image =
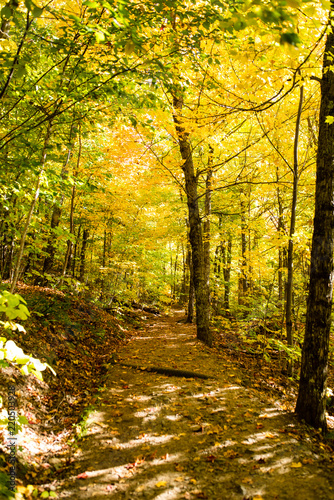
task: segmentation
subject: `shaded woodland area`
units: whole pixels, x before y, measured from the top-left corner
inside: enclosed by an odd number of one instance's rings
[[[332,439],[334,341],[331,325],[333,275],[334,85],[333,69],[334,45],[333,25],[334,1],[277,0],[273,2],[209,0],[182,2],[172,0],[107,2],[100,0],[39,2],[1,1],[0,54],[0,257],[1,366],[4,370],[21,369],[21,373],[41,380],[46,367],[49,384],[57,369],[62,341],[68,353],[68,370],[72,370],[75,357],[85,359],[85,338],[95,353],[99,376],[88,392],[96,391],[115,357],[119,346],[143,319],[177,309],[185,309],[184,323],[195,324],[197,339],[209,348],[225,350],[236,363],[272,366],[275,383],[283,377],[296,398],[288,404],[301,419]],[[91,333],[81,323],[80,315],[90,314],[94,316]],[[98,327],[97,312],[109,326]],[[27,320],[28,339],[20,322]],[[83,399],[80,411],[89,403]]]

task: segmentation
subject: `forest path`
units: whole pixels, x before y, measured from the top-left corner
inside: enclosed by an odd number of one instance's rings
[[[172,317],[150,317],[145,327],[120,350],[118,363],[110,369],[105,387],[101,393],[100,406],[89,416],[87,436],[81,440],[70,475],[56,483],[59,498],[74,499],[153,499],[158,500],[199,499],[222,500],[334,500],[334,466],[324,459],[320,449],[308,435],[306,427],[297,422],[294,416],[281,410],[279,404],[260,392],[241,385],[242,372],[233,366],[232,362],[197,341],[195,326],[177,322],[184,318],[180,311]],[[207,380],[182,378],[122,367],[121,362],[138,365],[142,367],[156,366],[195,371],[215,377]]]

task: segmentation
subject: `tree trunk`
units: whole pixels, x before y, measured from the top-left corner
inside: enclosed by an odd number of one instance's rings
[[[60,199],[54,204],[52,213],[51,218],[51,234],[48,240],[46,250],[47,255],[44,261],[43,266],[43,275],[48,273],[52,270],[56,248],[55,244],[56,240],[55,235],[53,230],[59,226],[62,209],[62,205],[64,200],[64,195],[62,195]],[[66,160],[61,172],[61,179],[65,178],[67,174],[67,167],[70,159],[71,153],[71,149],[69,149],[67,155]]]
[[[76,166],[73,173],[73,182],[71,199],[69,220],[70,222],[70,233],[75,235],[74,224],[74,207],[76,192],[76,185],[77,179],[81,158],[82,147],[81,132],[81,127],[79,123],[79,137],[78,135],[79,145],[78,156]],[[71,263],[73,244],[71,240],[67,240],[67,248],[64,261],[63,268],[60,280],[60,284],[61,283],[67,271],[71,269]]]
[[[231,273],[232,251],[232,234],[229,234],[227,242],[224,242],[225,255],[223,272],[224,276],[224,310],[228,313],[230,308],[229,304],[230,292],[231,283],[230,282]]]
[[[248,306],[248,296],[249,282],[248,271],[247,248],[247,235],[246,212],[246,202],[244,199],[244,194],[242,191],[240,204],[241,212],[241,270],[239,278],[238,287],[238,304],[242,306]]]
[[[194,285],[193,274],[192,258],[191,249],[189,249],[188,256],[188,263],[190,272],[189,281],[189,292],[188,303],[187,316],[186,323],[193,323],[194,317],[195,295]]]
[[[10,293],[14,293],[20,272],[21,262],[23,256],[26,238],[28,230],[33,214],[39,196],[42,179],[45,168],[46,159],[47,155],[47,149],[49,144],[51,132],[52,124],[51,119],[47,124],[46,136],[45,137],[41,160],[41,169],[38,176],[36,183],[34,195],[30,207],[27,218],[21,237],[19,250],[16,264],[10,290]]]
[[[283,313],[284,287],[284,269],[286,266],[286,249],[285,245],[279,247],[278,256],[278,296],[279,306]],[[279,185],[277,188],[278,216],[278,224],[277,229],[280,240],[286,233],[284,218],[284,209],[280,189]],[[279,173],[277,167],[276,172],[276,180],[279,184]]]
[[[334,113],[333,109],[334,95],[334,74],[331,69],[334,55],[334,33],[331,21],[334,15],[334,0],[331,4],[328,28],[329,32],[326,41],[321,84],[321,99],[317,159],[314,228],[312,243],[309,292],[307,304],[305,335],[302,353],[301,369],[298,398],[296,408],[296,413],[309,424],[326,432],[327,425],[325,412],[328,369],[329,336],[331,323],[333,280],[334,220]]]
[[[209,297],[208,290],[205,283],[204,266],[204,257],[202,231],[201,222],[198,199],[198,177],[195,173],[192,151],[189,138],[189,134],[186,130],[182,122],[182,118],[180,114],[183,106],[183,97],[177,97],[174,93],[173,98],[174,113],[173,117],[177,134],[181,156],[183,160],[182,169],[184,173],[189,217],[189,238],[192,250],[193,281],[195,290],[197,338],[201,340],[208,345],[212,345],[212,335],[209,328]]]
[[[286,296],[286,325],[287,341],[289,346],[293,346],[292,315],[292,303],[293,281],[293,237],[295,232],[296,212],[297,202],[298,180],[299,175],[298,168],[298,149],[299,133],[303,100],[303,85],[301,85],[300,90],[299,105],[297,115],[294,144],[294,156],[293,179],[293,194],[291,208],[290,226],[287,261],[287,273]],[[293,367],[292,363],[289,363],[289,375],[292,375]]]
[[[68,266],[69,272],[71,268],[72,277],[75,279],[76,277],[76,269],[77,259],[77,255],[79,252],[79,245],[81,233],[81,225],[79,225],[75,243],[73,247],[73,253],[71,265]]]
[[[89,229],[85,229],[83,230],[82,243],[80,255],[80,271],[79,280],[84,283],[85,273],[85,263],[86,251],[89,235]]]
[[[206,180],[205,203],[205,218],[203,226],[203,234],[204,240],[203,244],[204,258],[204,278],[208,296],[210,297],[210,227],[211,205],[211,186],[213,173],[212,169],[213,161],[213,148],[209,145],[208,167],[207,172]]]

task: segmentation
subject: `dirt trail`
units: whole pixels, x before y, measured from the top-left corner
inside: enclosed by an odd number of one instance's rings
[[[119,354],[119,360],[144,367],[157,366],[196,371],[215,377],[208,380],[178,378],[122,367],[120,363],[111,368],[105,388],[101,394],[100,407],[89,416],[87,436],[81,440],[71,471],[66,478],[53,484],[60,499],[144,499],[167,500],[187,499],[234,500],[325,500],[334,499],[334,468],[314,444],[305,427],[298,423],[292,415],[280,410],[279,403],[271,400],[261,393],[243,386],[241,382],[242,374],[229,362],[196,340],[195,326],[178,323],[183,315],[179,312],[172,317],[150,318],[145,328],[125,346]]]

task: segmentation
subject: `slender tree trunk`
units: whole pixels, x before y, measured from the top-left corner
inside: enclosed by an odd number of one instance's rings
[[[232,234],[229,234],[227,242],[225,243],[226,247],[225,252],[225,260],[223,272],[224,274],[224,308],[227,314],[230,308],[229,302],[230,298],[231,278],[231,274],[232,252],[232,240],[233,242]]]
[[[192,256],[191,249],[189,249],[188,256],[188,262],[190,274],[189,279],[189,292],[188,303],[187,316],[186,323],[190,323],[192,324],[194,319],[195,299],[195,293],[193,275]]]
[[[62,208],[61,209],[64,199],[64,195],[62,195],[60,199],[54,204],[51,217],[51,234],[48,240],[46,250],[47,255],[44,261],[43,266],[43,274],[47,274],[51,271],[53,266],[56,249],[55,243],[56,239],[53,230],[59,226],[61,216]],[[64,179],[67,174],[67,168],[70,158],[71,154],[71,150],[69,148],[67,155],[61,174],[61,178]]]
[[[333,109],[334,95],[334,74],[331,69],[334,56],[334,31],[332,21],[334,14],[334,1],[331,0],[327,40],[326,40],[321,87],[321,101],[319,123],[315,203],[314,229],[312,243],[309,292],[307,304],[305,335],[302,353],[301,369],[298,398],[296,408],[296,413],[309,424],[324,431],[327,427],[326,416],[326,394],[328,370],[328,357],[334,271],[333,261],[334,243],[334,113]]]
[[[68,269],[69,271],[72,267],[72,276],[75,280],[76,276],[76,269],[77,259],[77,255],[79,252],[79,245],[81,233],[81,225],[79,225],[78,232],[77,231],[76,241],[73,247],[73,253],[71,265],[68,265]]]
[[[203,241],[204,261],[204,270],[205,288],[206,286],[208,296],[210,296],[210,227],[211,205],[211,200],[212,196],[211,191],[212,185],[211,187],[213,173],[212,169],[213,161],[213,148],[209,145],[208,167],[207,172],[206,181],[205,204],[205,218],[203,226],[203,235],[204,243]]]
[[[79,280],[84,283],[85,275],[85,267],[86,251],[89,235],[89,230],[90,229],[86,228],[83,230],[82,243],[80,255],[80,271]]]
[[[247,247],[247,235],[246,212],[246,203],[244,199],[244,193],[242,193],[242,197],[240,205],[241,209],[241,269],[238,286],[239,291],[238,298],[238,304],[242,306],[248,306],[248,290],[249,286],[248,275]]]
[[[189,237],[192,250],[193,278],[196,302],[196,316],[197,338],[201,340],[208,345],[212,345],[212,335],[209,328],[209,297],[208,290],[205,283],[203,242],[201,222],[198,199],[198,178],[195,172],[191,144],[190,146],[189,134],[186,130],[182,121],[181,113],[183,106],[183,98],[179,97],[174,94],[173,99],[174,110],[173,117],[177,134],[181,156],[183,160],[182,169],[184,173],[189,217]]]
[[[284,288],[284,269],[286,266],[286,250],[285,245],[279,247],[278,256],[278,299],[282,308],[282,314],[283,312]],[[278,218],[278,224],[277,229],[280,240],[286,232],[284,220],[284,209],[280,189],[279,185],[277,188]],[[276,180],[279,184],[279,173],[277,167],[276,172]]]
[[[286,296],[286,323],[287,341],[289,346],[293,346],[292,315],[292,303],[293,281],[293,237],[295,232],[296,214],[297,201],[298,183],[299,174],[298,169],[298,148],[300,124],[302,111],[303,99],[303,85],[301,85],[300,90],[299,105],[297,115],[294,144],[294,157],[293,180],[293,194],[291,208],[291,213],[289,237],[287,261],[287,273]],[[289,374],[292,375],[293,367],[292,363],[289,363]]]
[[[79,167],[81,159],[82,144],[81,137],[81,128],[79,125],[79,145],[78,156],[76,165],[73,177],[74,177],[74,181],[72,189],[71,201],[70,208],[70,214],[69,218],[70,222],[70,232],[73,236],[75,234],[74,227],[74,207],[76,192],[76,181],[78,174]],[[67,248],[64,261],[63,268],[60,280],[60,284],[69,268],[70,270],[73,245],[72,241],[68,239],[67,244]]]
[[[42,179],[45,170],[45,166],[47,154],[47,149],[49,144],[51,132],[52,123],[50,120],[47,124],[47,128],[44,143],[41,160],[41,168],[36,182],[34,194],[27,217],[26,221],[21,237],[19,250],[13,277],[10,290],[10,293],[14,293],[18,279],[20,271],[21,263],[24,251],[25,243],[28,230],[33,214],[39,196]]]
[[[184,245],[182,241],[181,245],[182,255],[182,279],[180,291],[180,296],[179,300],[180,304],[184,304],[186,300],[186,298],[187,284],[189,280],[189,274],[187,262],[187,254],[186,256]]]
[[[173,282],[173,298],[175,301],[176,297],[177,281],[177,276],[178,258],[178,247],[177,250],[176,256],[174,262]]]

